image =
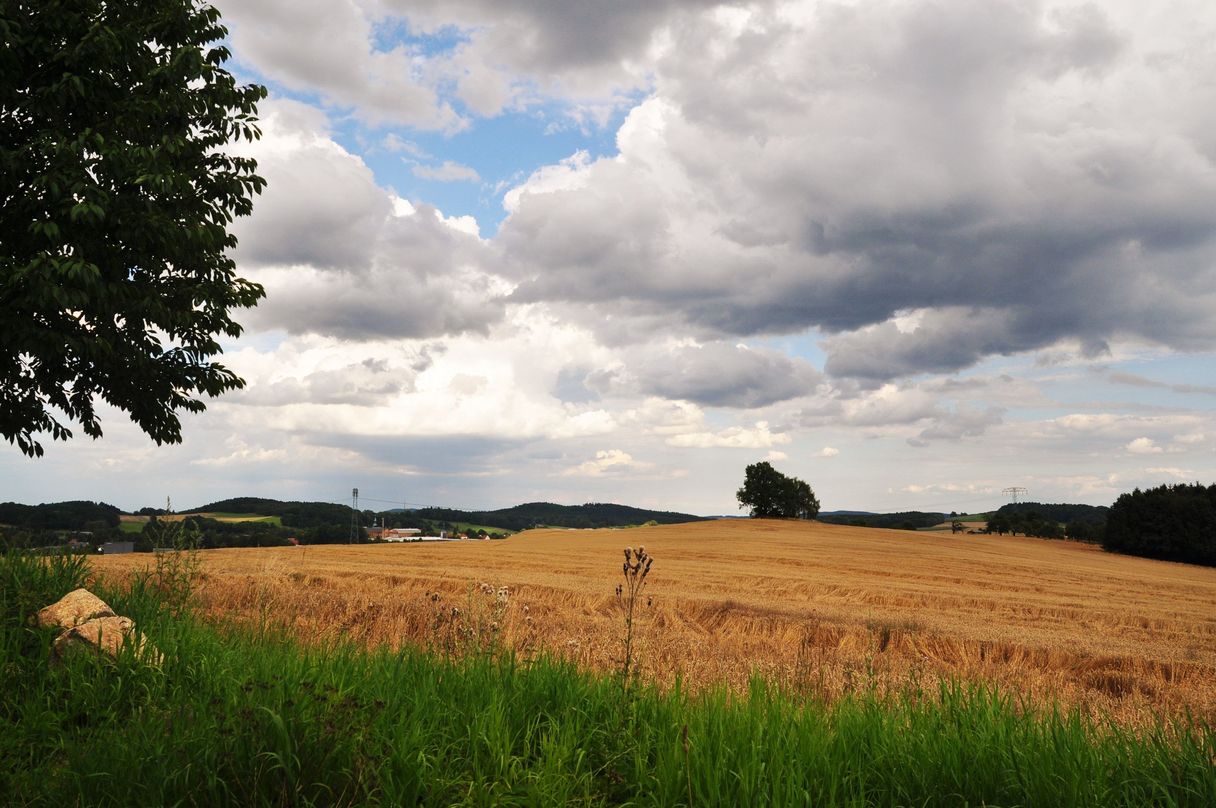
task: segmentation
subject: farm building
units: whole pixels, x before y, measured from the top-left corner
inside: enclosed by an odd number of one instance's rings
[[[134,541],[119,541],[117,542],[107,542],[101,545],[99,549],[102,554],[111,554],[134,553]]]
[[[385,541],[392,542],[399,542],[411,540],[418,538],[421,533],[421,529],[411,528],[393,528],[391,529],[383,530],[381,538]]]

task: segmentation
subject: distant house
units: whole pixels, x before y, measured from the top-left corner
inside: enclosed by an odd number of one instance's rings
[[[100,550],[101,554],[113,554],[134,553],[134,541],[119,541],[117,542],[107,542],[101,545]]]
[[[391,529],[381,529],[381,539],[388,542],[402,542],[415,540],[421,535],[421,530],[414,528],[393,528]]]

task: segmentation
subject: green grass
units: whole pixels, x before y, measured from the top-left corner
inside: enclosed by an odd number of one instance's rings
[[[119,524],[120,531],[124,533],[138,534],[142,532],[146,523],[141,521],[121,521]]]
[[[173,618],[146,578],[124,592],[103,593],[119,611],[133,616],[167,657],[159,669],[126,657],[109,664],[82,655],[55,669],[45,664],[51,635],[28,626],[29,613],[81,582],[88,568],[78,559],[9,557],[0,562],[3,689],[0,704],[0,795],[14,805],[688,805],[716,806],[843,805],[1210,806],[1216,804],[1216,735],[1208,726],[1164,727],[1137,734],[1064,711],[1027,712],[1003,695],[982,687],[943,683],[929,694],[883,699],[865,692],[830,706],[754,681],[748,694],[690,694],[641,686],[624,696],[617,679],[580,673],[562,662],[542,659],[527,665],[507,654],[481,654],[459,661],[417,650],[368,652],[349,646],[307,649],[275,632],[206,626],[187,615]]]

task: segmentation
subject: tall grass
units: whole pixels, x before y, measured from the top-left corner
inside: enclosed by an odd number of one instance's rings
[[[510,654],[489,652],[458,660],[413,650],[368,651],[343,643],[316,649],[271,632],[209,626],[165,607],[158,588],[142,584],[101,594],[120,612],[136,619],[166,656],[162,667],[148,667],[128,656],[109,664],[83,654],[54,669],[46,664],[46,634],[27,625],[31,598],[9,597],[30,581],[50,603],[83,577],[59,561],[8,557],[0,561],[3,584],[3,715],[8,729],[0,740],[0,801],[20,805],[685,805],[779,805],[1047,805],[1208,806],[1216,804],[1216,733],[1208,726],[1174,724],[1136,733],[1067,712],[1026,711],[999,692],[944,682],[931,693],[907,692],[889,699],[866,693],[827,705],[754,680],[748,693],[661,691],[643,684],[632,690],[623,716],[619,683],[544,657],[524,665]]]

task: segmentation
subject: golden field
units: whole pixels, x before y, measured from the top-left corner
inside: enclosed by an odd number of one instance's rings
[[[743,687],[753,671],[828,699],[855,688],[931,685],[940,674],[992,682],[1035,699],[1056,698],[1134,724],[1187,712],[1216,722],[1216,569],[1111,555],[1091,546],[1037,539],[897,531],[766,520],[724,520],[673,526],[593,531],[536,530],[501,541],[215,550],[203,552],[199,604],[213,617],[284,625],[308,640],[353,639],[371,644],[417,643],[453,647],[491,635],[527,654],[545,650],[567,656],[590,668],[612,670],[620,666],[622,618],[615,592],[626,545],[643,545],[655,559],[637,621],[642,676],[668,684],[678,676],[694,687],[723,683]],[[153,563],[147,554],[96,558],[101,575],[121,575]],[[505,600],[483,587],[510,593]]]

